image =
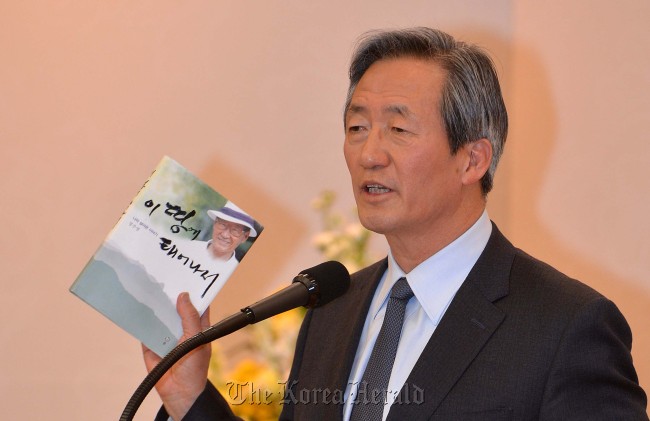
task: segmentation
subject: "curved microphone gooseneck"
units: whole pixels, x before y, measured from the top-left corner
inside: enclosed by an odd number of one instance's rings
[[[147,395],[164,374],[179,360],[188,353],[198,347],[234,332],[248,325],[253,324],[294,308],[301,306],[312,308],[324,305],[345,293],[349,287],[350,276],[347,270],[341,263],[334,261],[329,261],[303,271],[294,278],[291,285],[249,306],[182,342],[170,351],[151,371],[136,390],[127,404],[121,416],[119,421],[131,421]]]

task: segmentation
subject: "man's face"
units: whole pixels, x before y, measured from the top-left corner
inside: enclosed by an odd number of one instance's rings
[[[462,160],[459,153],[452,157],[439,105],[446,73],[434,62],[411,58],[400,58],[375,62],[366,72],[355,89],[346,116],[346,131],[344,151],[361,222],[368,229],[389,236],[393,235],[398,237],[418,235],[443,229],[462,205],[461,184]]]
[[[227,259],[231,257],[234,250],[248,238],[249,232],[243,225],[216,218],[213,225],[212,241],[211,245],[212,253],[217,257]]]

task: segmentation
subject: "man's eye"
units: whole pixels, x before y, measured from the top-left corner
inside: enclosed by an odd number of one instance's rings
[[[404,129],[399,127],[393,127],[393,129],[392,130],[397,133],[404,133],[408,131]]]
[[[358,132],[362,131],[363,127],[364,126],[350,126],[348,129],[349,132]]]

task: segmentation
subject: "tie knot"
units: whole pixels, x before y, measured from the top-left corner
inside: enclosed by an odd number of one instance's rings
[[[414,294],[410,287],[406,278],[402,277],[395,283],[392,289],[390,298],[394,298],[400,300],[404,300],[408,301]]]

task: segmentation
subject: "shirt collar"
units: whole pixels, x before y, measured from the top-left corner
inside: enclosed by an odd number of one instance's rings
[[[406,275],[396,262],[390,250],[388,256],[388,268],[378,288],[371,313],[375,317],[386,301],[395,282],[403,276],[407,278],[417,300],[433,323],[437,325],[448,306],[486,246],[492,231],[492,226],[486,209],[476,222],[464,233],[451,243],[418,265]]]

